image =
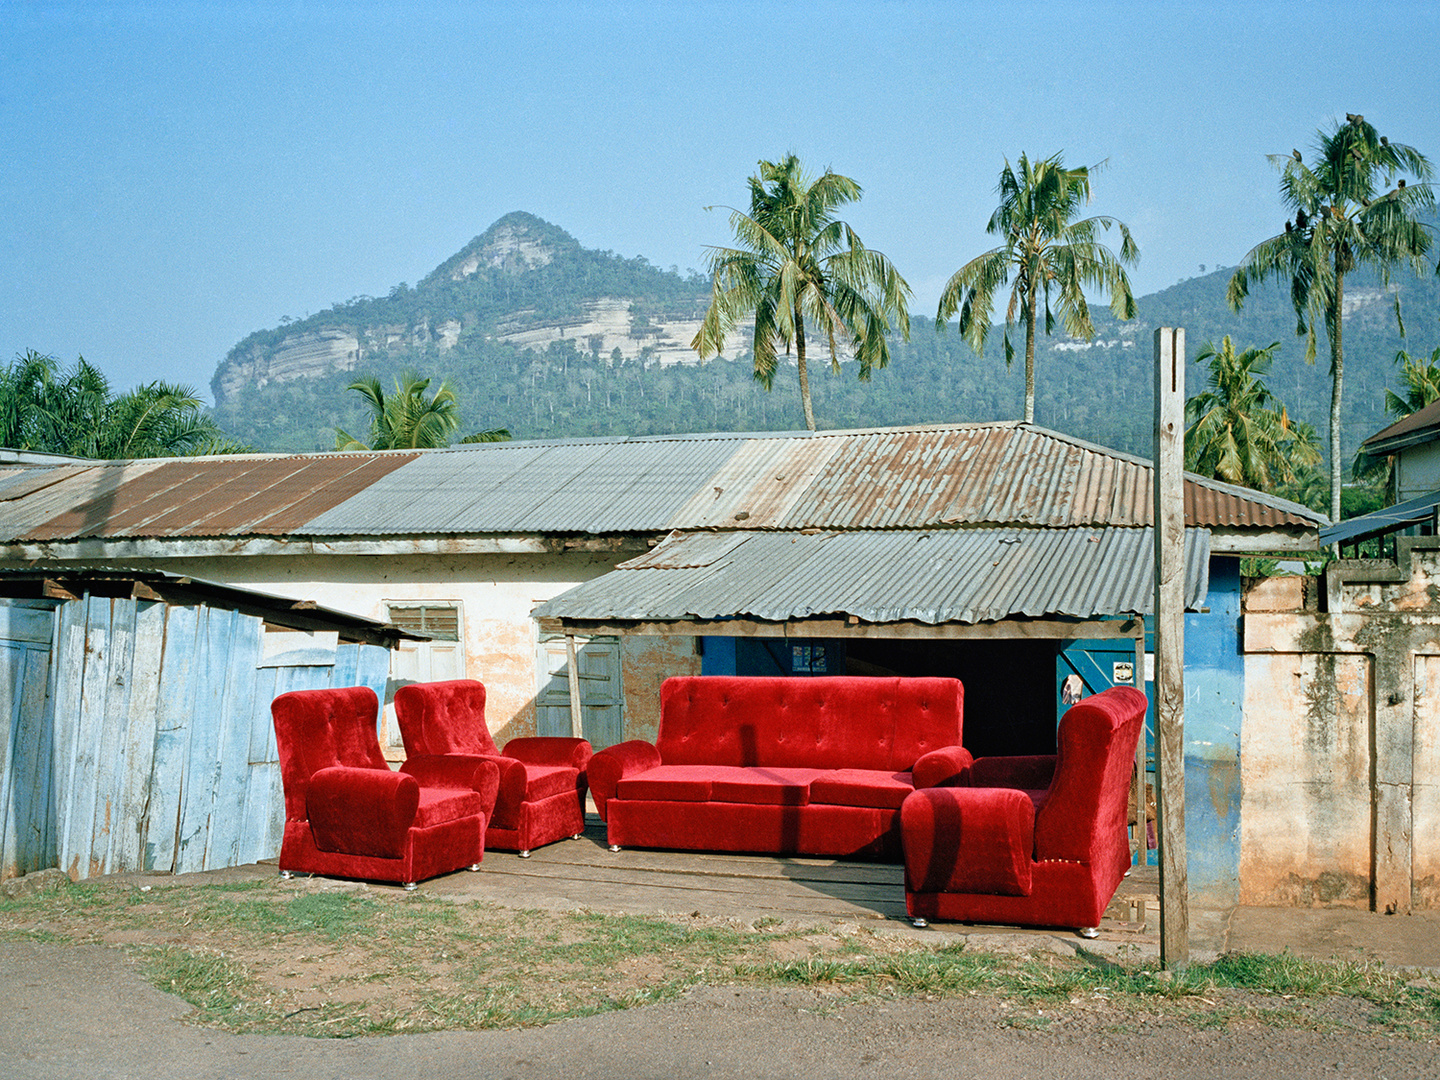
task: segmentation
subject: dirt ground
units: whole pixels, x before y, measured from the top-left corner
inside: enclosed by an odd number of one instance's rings
[[[105,946],[0,943],[0,1072],[10,1080],[52,1080],[71,1077],[205,1080],[240,1076],[382,1078],[421,1074],[432,1080],[571,1077],[580,1080],[831,1078],[892,1074],[918,1078],[1074,1078],[1136,1073],[1161,1078],[1265,1078],[1365,1077],[1430,1078],[1440,1073],[1440,1053],[1434,1045],[1353,1032],[1257,1026],[1198,1029],[1137,1016],[1125,1021],[1081,1010],[1052,1025],[1021,1027],[1003,1023],[992,1001],[978,999],[904,1000],[837,1005],[822,993],[798,989],[698,988],[673,1002],[530,1029],[326,1040],[284,1036],[229,1035],[183,1023],[189,1007],[143,982],[124,955]]]
[[[488,859],[485,872],[438,878],[410,896],[382,887],[314,879],[281,883],[266,865],[198,875],[193,883],[147,874],[112,879],[104,889],[56,889],[51,900],[20,900],[3,911],[9,940],[0,940],[0,1076],[7,1077],[391,1077],[419,1070],[429,1077],[846,1077],[890,1072],[913,1077],[1090,1077],[1118,1070],[1170,1077],[1400,1077],[1440,1076],[1440,1050],[1431,1034],[1403,1038],[1381,1004],[1344,994],[1288,1000],[1229,989],[1190,997],[1180,1010],[1108,992],[1103,982],[1054,1001],[981,992],[855,994],[836,981],[776,986],[704,969],[712,954],[749,965],[820,965],[904,957],[920,949],[956,948],[1021,958],[1030,973],[1073,968],[1082,947],[1096,964],[1154,965],[1154,929],[1111,919],[1098,942],[1083,943],[1072,934],[977,927],[912,928],[892,912],[890,869],[738,860],[707,862],[566,843],[528,860]],[[1227,948],[1330,958],[1403,969],[1429,1002],[1440,979],[1440,912],[1397,919],[1346,910],[1240,909],[1206,915],[1195,929],[1206,956]],[[145,965],[197,954],[213,962],[203,973],[176,969],[176,979],[212,980],[221,1005],[257,1009],[254,1026],[220,1030],[206,1010],[155,988],[166,983]],[[591,991],[629,999],[576,1018],[551,1021]],[[231,970],[243,971],[264,993],[226,997]],[[180,908],[157,892],[195,886],[195,901]],[[376,1035],[377,1001],[390,1005],[390,1031],[417,1033]]]

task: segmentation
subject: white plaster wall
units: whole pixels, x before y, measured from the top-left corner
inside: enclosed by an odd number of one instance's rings
[[[457,602],[461,603],[468,676],[487,684],[487,720],[497,742],[535,733],[536,660],[538,633],[530,612],[539,603],[612,569],[626,554],[568,552],[564,554],[336,556],[305,555],[193,558],[145,562],[144,566],[306,600],[373,619],[386,620],[388,603],[407,601]]]
[[[1245,656],[1245,696],[1241,748],[1242,773],[1240,903],[1256,905],[1341,906],[1369,907],[1371,867],[1370,712],[1371,674],[1369,657],[1279,653],[1253,653]]]
[[[1412,873],[1415,906],[1426,909],[1440,909],[1440,655],[1416,655],[1416,679],[1414,707]]]

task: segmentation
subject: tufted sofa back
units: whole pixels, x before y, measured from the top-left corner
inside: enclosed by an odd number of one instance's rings
[[[906,772],[927,751],[961,744],[963,688],[958,680],[945,678],[799,677],[692,676],[666,679],[661,690],[661,715],[656,744],[663,764],[874,769]]]
[[[394,697],[395,710],[407,756],[424,755],[468,754],[493,756],[499,753],[485,721],[486,689],[479,681],[463,679],[406,685],[397,690]]]
[[[284,788],[287,820],[306,820],[306,795],[310,776],[322,769],[338,765],[367,768],[389,769],[379,745],[377,727],[379,713],[378,698],[371,688],[362,687],[293,691],[274,698],[271,708]]]

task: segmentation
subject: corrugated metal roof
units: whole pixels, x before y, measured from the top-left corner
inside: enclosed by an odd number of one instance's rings
[[[345,639],[371,642],[393,648],[399,640],[429,640],[426,635],[413,633],[396,625],[279,594],[152,569],[70,564],[63,567],[0,567],[0,597],[58,596],[43,587],[54,584],[76,596],[90,594],[126,597],[183,604],[207,603],[257,615],[276,625],[311,631],[336,631]],[[136,591],[136,585],[146,586],[143,592]]]
[[[303,530],[307,535],[533,533],[612,533],[661,531],[694,491],[744,443],[741,436],[487,444],[427,454],[327,513],[317,516]]]
[[[1151,522],[1150,463],[1023,424],[996,423],[777,435],[730,434],[483,444],[428,452],[243,456],[4,468],[0,472],[0,542],[47,542],[90,538],[180,538],[252,536],[345,537],[656,533],[676,529],[901,529],[1005,525],[1063,528],[1082,525],[1143,527]],[[1188,475],[1186,487],[1187,525],[1313,533],[1325,519],[1300,505],[1252,491]]]
[[[1322,546],[1356,543],[1369,538],[1394,532],[1411,526],[1434,521],[1440,502],[1440,491],[1435,491],[1364,515],[1351,518],[1321,530],[1319,539]]]
[[[1361,444],[1362,450],[1378,455],[1433,438],[1435,434],[1434,429],[1440,425],[1440,401],[1434,401],[1364,440]]]
[[[854,616],[866,622],[979,623],[1018,617],[1096,617],[1147,614],[1153,609],[1153,534],[1149,528],[1077,528],[1065,529],[1005,528],[801,533],[756,531],[719,534],[674,534],[651,552],[546,602],[534,611],[535,617],[595,621],[676,621],[745,618],[777,622],[820,616]],[[1186,606],[1193,609],[1202,605],[1208,590],[1209,535],[1205,530],[1186,531]]]
[[[24,531],[23,539],[38,542],[99,536],[110,537],[284,535],[298,531],[311,518],[413,460],[415,454],[379,455],[336,454],[265,458],[243,456],[202,459],[162,459],[86,468],[71,481],[51,485],[39,493],[59,509]]]

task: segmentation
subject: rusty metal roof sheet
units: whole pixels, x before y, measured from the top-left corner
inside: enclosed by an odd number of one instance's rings
[[[0,543],[65,541],[88,538],[345,537],[659,533],[673,529],[828,529],[869,530],[993,526],[1147,526],[1151,520],[1150,463],[1022,423],[993,423],[774,435],[721,434],[483,444],[437,451],[245,456],[0,467]],[[1187,475],[1187,525],[1222,529],[1276,529],[1313,534],[1326,519],[1305,507],[1257,492]]]
[[[651,552],[538,606],[535,617],[589,621],[666,622],[744,618],[780,622],[819,616],[855,617],[866,622],[979,623],[1018,617],[1092,618],[1147,614],[1153,609],[1153,533],[1149,528],[1001,528],[800,533],[786,532],[676,533]],[[1203,604],[1208,590],[1209,533],[1191,528],[1186,533],[1186,606],[1192,610]]]
[[[415,457],[414,453],[382,455],[339,454],[274,457],[243,456],[106,463],[82,467],[66,466],[41,470],[53,480],[31,495],[0,503],[0,534],[9,540],[39,542],[87,538],[285,535],[298,531],[315,513],[349,497]]]

